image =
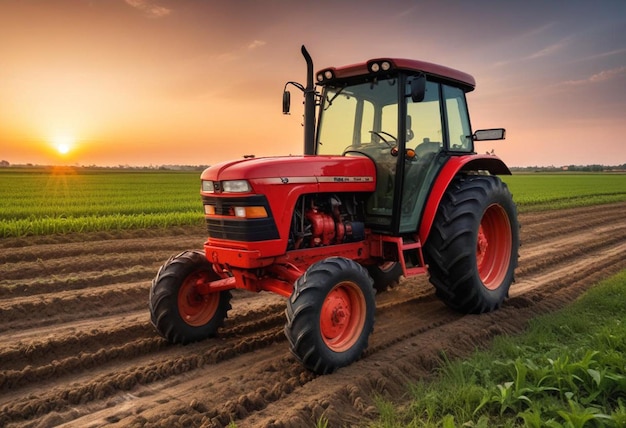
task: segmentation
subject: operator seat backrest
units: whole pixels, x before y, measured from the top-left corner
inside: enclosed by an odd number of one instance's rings
[[[442,148],[442,144],[439,142],[433,142],[428,138],[424,138],[422,142],[416,146],[415,151],[416,156],[418,159],[428,154],[438,152]]]

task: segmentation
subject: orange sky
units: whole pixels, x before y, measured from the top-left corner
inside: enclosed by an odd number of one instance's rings
[[[4,0],[0,2],[0,159],[11,163],[109,165],[211,164],[249,154],[264,156],[302,153],[301,107],[294,91],[291,117],[281,114],[281,93],[286,80],[305,80],[305,65],[298,49],[304,43],[314,58],[315,69],[348,64],[383,56],[414,58],[444,64],[473,74],[478,88],[468,96],[474,128],[507,127],[506,141],[478,143],[477,151],[495,150],[510,166],[626,163],[622,140],[626,134],[626,1],[620,0],[577,1],[569,0],[504,2],[495,0],[459,1],[438,0],[428,1],[387,0],[378,2],[323,0],[312,2],[281,0],[168,0]],[[54,147],[64,144],[69,151],[63,155]]]

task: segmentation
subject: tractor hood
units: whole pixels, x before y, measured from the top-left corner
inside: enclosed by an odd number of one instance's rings
[[[306,156],[297,156],[258,158],[236,160],[217,164],[206,169],[201,176],[201,180],[221,181],[246,179],[252,183],[269,184],[273,182],[285,184],[290,183],[356,183],[368,183],[373,192],[375,185],[376,169],[372,160],[364,156]]]

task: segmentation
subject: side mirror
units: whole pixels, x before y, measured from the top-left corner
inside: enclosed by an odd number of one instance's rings
[[[499,140],[505,139],[505,128],[495,128],[493,129],[489,129],[479,130],[475,131],[472,137],[474,141]]]
[[[411,98],[413,102],[420,102],[424,100],[426,88],[426,79],[425,75],[421,74],[412,79],[410,83]]]
[[[283,94],[282,106],[282,110],[283,114],[289,114],[290,112],[290,92],[288,91],[284,91]]]

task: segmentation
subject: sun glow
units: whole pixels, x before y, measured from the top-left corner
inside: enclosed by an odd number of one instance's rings
[[[52,141],[53,145],[59,154],[64,155],[70,152],[73,147],[75,143],[75,139],[69,136],[56,136]]]

